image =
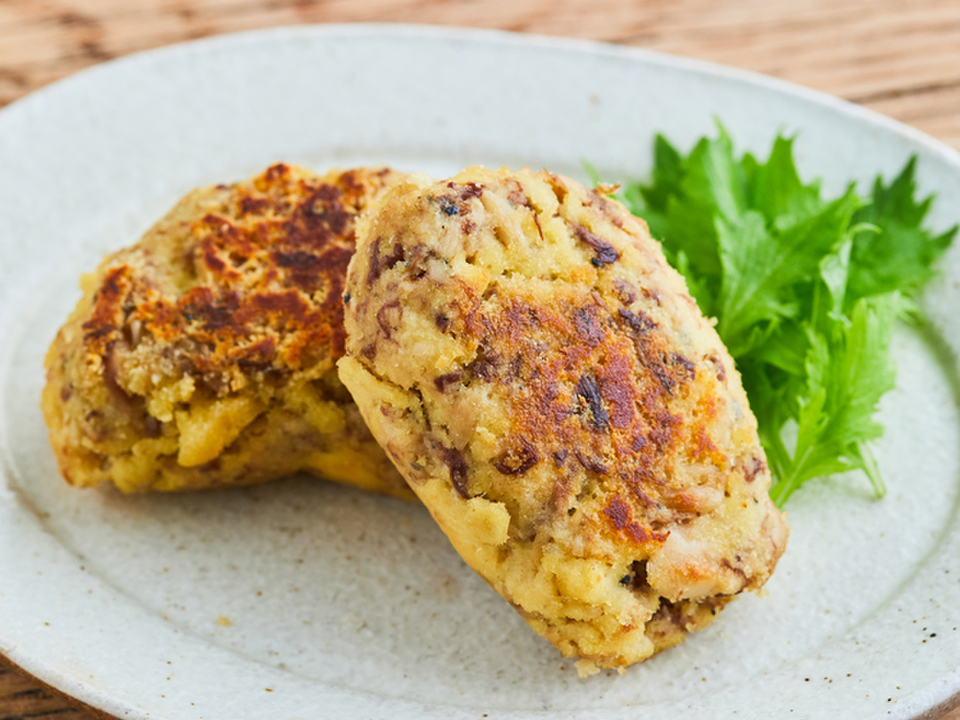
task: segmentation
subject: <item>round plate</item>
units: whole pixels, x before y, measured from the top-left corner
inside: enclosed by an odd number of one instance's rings
[[[894,341],[900,384],[881,404],[887,434],[876,450],[890,493],[874,502],[864,478],[854,475],[809,483],[788,504],[793,537],[765,598],[744,597],[684,644],[626,672],[583,678],[460,561],[422,508],[304,477],[219,494],[124,496],[110,490],[76,491],[58,477],[38,405],[44,351],[78,297],[77,278],[109,250],[132,242],[180,196],[194,186],[243,178],[280,159],[318,168],[374,163],[442,175],[468,164],[540,166],[581,177],[585,158],[610,182],[647,173],[654,132],[686,148],[721,119],[740,149],[765,153],[778,130],[794,133],[802,173],[823,176],[826,193],[897,171],[911,154],[918,154],[921,192],[941,195],[931,222],[942,229],[959,219],[960,157],[921,134],[848,104],[762,77],[629,49],[493,33],[389,26],[328,26],[270,30],[176,46],[100,66],[32,95],[0,112],[0,598],[0,652],[45,682],[97,708],[125,718],[534,718],[696,718],[710,716],[908,718],[948,707],[960,687],[960,525],[957,512],[960,471],[960,372],[960,247],[954,248],[924,300],[933,322],[925,329],[899,328]]]

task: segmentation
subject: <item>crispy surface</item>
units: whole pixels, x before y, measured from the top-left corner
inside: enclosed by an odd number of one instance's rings
[[[581,671],[631,664],[681,641],[687,632],[708,624],[728,601],[742,591],[760,589],[786,546],[787,524],[768,498],[770,479],[752,415],[731,358],[642,223],[614,201],[558,175],[472,168],[440,184],[412,176],[394,188],[358,230],[358,247],[347,278],[347,351],[339,370],[373,432],[466,561],[566,656],[582,658]]]
[[[342,291],[346,268],[354,249],[354,226],[358,214],[400,176],[388,169],[337,171],[323,177],[296,167],[278,164],[246,182],[200,189],[189,194],[133,246],[108,255],[95,273],[82,278],[83,297],[51,346],[46,360],[47,382],[41,402],[62,474],[72,485],[93,486],[109,481],[124,491],[201,489],[253,483],[303,471],[393,495],[407,496],[410,492],[370,435],[334,369],[344,347]]]

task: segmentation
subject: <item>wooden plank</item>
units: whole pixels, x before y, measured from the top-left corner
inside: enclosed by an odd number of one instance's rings
[[[7,103],[27,92],[94,63],[139,50],[212,34],[297,22],[398,21],[472,25],[621,42],[755,70],[828,92],[881,110],[957,145],[950,107],[935,102],[941,91],[947,98],[960,83],[960,6],[953,0],[925,0],[915,3],[810,0],[794,3],[747,1],[721,3],[705,0],[679,0],[669,3],[598,0],[587,5],[575,0],[506,3],[502,0],[443,2],[436,0],[332,0],[323,3],[300,0],[158,0],[136,3],[114,0],[42,2],[7,0],[0,5],[0,103]],[[904,98],[924,94],[918,110]]]
[[[53,694],[42,687],[33,679],[0,663],[0,720],[68,720],[96,720],[91,714],[73,707],[62,697]]]

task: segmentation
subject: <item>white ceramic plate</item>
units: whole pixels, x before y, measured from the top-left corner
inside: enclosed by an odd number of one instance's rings
[[[874,503],[862,477],[835,478],[812,483],[791,500],[792,541],[765,598],[746,597],[733,604],[713,626],[641,666],[584,680],[458,559],[422,508],[303,478],[237,491],[188,496],[123,497],[112,491],[76,491],[59,480],[38,407],[44,350],[77,298],[76,279],[108,250],[129,243],[192,186],[241,178],[281,159],[321,168],[383,162],[442,175],[472,163],[543,166],[582,177],[580,159],[589,159],[611,181],[648,172],[652,134],[662,130],[684,148],[721,118],[741,148],[765,152],[777,130],[796,131],[802,171],[823,176],[828,191],[898,169],[912,152],[920,155],[921,190],[941,195],[932,223],[942,228],[960,218],[960,156],[918,133],[847,104],[761,77],[628,49],[481,32],[374,26],[279,29],[187,44],[107,64],[52,86],[0,112],[0,652],[49,684],[111,714],[131,718],[488,718],[913,717],[942,711],[960,689],[960,529],[958,521],[960,350],[960,247],[954,248],[925,300],[935,323],[928,333],[902,328],[895,337],[900,384],[882,403],[887,436],[877,449],[890,494]]]

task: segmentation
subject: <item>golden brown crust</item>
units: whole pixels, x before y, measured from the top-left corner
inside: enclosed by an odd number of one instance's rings
[[[96,273],[83,279],[85,294],[53,343],[47,359],[48,381],[42,401],[62,473],[70,482],[83,486],[112,481],[124,491],[193,489],[252,483],[302,470],[401,496],[409,493],[366,430],[333,368],[344,347],[342,291],[347,264],[354,251],[356,217],[400,176],[387,169],[335,171],[323,177],[293,166],[278,163],[247,182],[200,189],[188,195],[135,245],[107,256]]]
[[[347,355],[340,373],[376,436],[467,561],[565,654],[613,667],[641,660],[710,621],[733,594],[762,587],[784,547],[787,526],[768,498],[769,476],[750,412],[732,360],[641,222],[612,200],[557,175],[472,168],[441,184],[412,177],[392,190],[359,232],[357,253],[348,271]]]
[[[374,171],[349,170],[323,179],[279,163],[247,184],[212,188],[187,200],[189,210],[174,211],[175,221],[153,231],[160,237],[146,239],[137,248],[117,253],[108,262],[89,318],[83,323],[85,351],[105,356],[114,343],[137,344],[131,333],[145,333],[165,348],[177,348],[189,373],[216,383],[244,382],[242,378],[258,368],[287,374],[343,354],[342,284],[354,246],[353,222],[371,197],[396,175],[385,169]],[[157,241],[178,244],[177,250],[156,247]],[[165,281],[177,284],[174,294],[163,286]],[[189,233],[188,239],[170,238],[176,232]],[[200,217],[191,220],[192,211],[203,212]]]

